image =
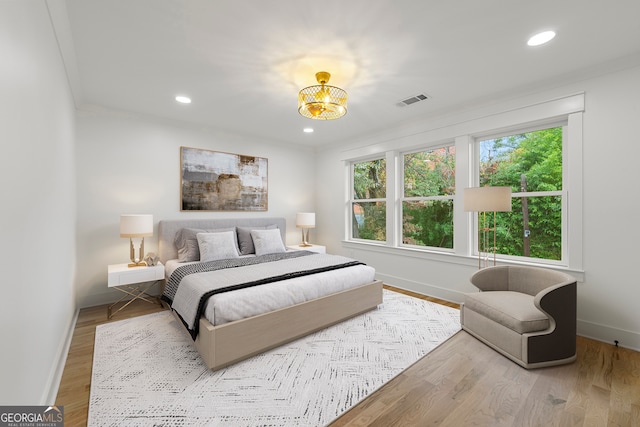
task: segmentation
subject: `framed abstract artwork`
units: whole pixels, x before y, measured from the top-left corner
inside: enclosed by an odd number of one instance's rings
[[[180,159],[181,165],[181,211],[268,211],[268,159],[266,158],[185,147],[181,147]]]

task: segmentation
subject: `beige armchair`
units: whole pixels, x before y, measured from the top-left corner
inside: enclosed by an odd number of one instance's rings
[[[558,271],[534,267],[518,266],[499,266],[481,269],[471,277],[471,283],[482,292],[466,293],[460,311],[462,328],[486,344],[527,369],[574,362],[576,355],[576,278]]]

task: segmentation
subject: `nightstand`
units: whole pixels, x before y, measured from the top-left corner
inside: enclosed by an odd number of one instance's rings
[[[326,252],[326,247],[321,245],[302,246],[298,245],[288,245],[287,248],[291,250],[305,250],[318,253],[325,254]]]
[[[126,307],[134,301],[140,299],[152,304],[160,304],[158,298],[147,294],[147,291],[159,281],[163,280],[165,276],[164,265],[160,263],[154,266],[130,267],[126,264],[117,264],[108,266],[108,287],[116,289],[125,294],[117,301],[108,307],[108,319]],[[114,312],[112,312],[113,307],[124,300],[128,296],[133,297]]]

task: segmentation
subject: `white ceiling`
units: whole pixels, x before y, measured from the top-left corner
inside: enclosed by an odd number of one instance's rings
[[[296,0],[66,0],[67,17],[51,13],[78,107],[124,110],[181,121],[256,138],[310,146],[341,143],[409,123],[549,87],[626,66],[640,64],[640,0],[326,0],[319,2]],[[336,121],[312,121],[297,113],[297,91],[315,83],[315,72],[323,70],[333,74],[330,83],[349,92],[348,115]],[[525,45],[529,36],[546,29],[556,30],[558,36],[547,45],[532,48]],[[408,107],[397,107],[398,101],[420,93],[428,94],[430,99]],[[173,98],[180,94],[193,98],[191,105],[178,104]],[[314,134],[303,134],[303,127],[314,126]]]

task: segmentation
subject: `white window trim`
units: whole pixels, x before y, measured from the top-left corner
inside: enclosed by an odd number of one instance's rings
[[[563,262],[559,264],[531,258],[523,260],[500,259],[501,264],[512,263],[555,267],[579,273],[583,272],[583,145],[584,92],[527,105],[514,107],[505,111],[490,111],[479,117],[469,120],[431,128],[402,137],[395,137],[364,147],[344,151],[343,157],[348,175],[347,202],[344,247],[396,253],[400,251],[403,255],[459,264],[472,265],[478,261],[473,255],[474,241],[474,227],[473,215],[463,211],[462,202],[463,189],[470,186],[475,172],[472,165],[474,157],[472,142],[479,137],[501,133],[520,132],[528,127],[540,129],[544,124],[556,124],[566,122],[568,133],[563,151],[563,223],[567,225],[563,232]],[[402,193],[399,165],[401,152],[435,147],[453,139],[456,147],[456,198],[454,202],[454,253],[399,245],[398,241],[401,237],[401,228],[399,200]],[[350,197],[353,186],[351,165],[355,162],[370,160],[383,157],[387,158],[387,242],[362,241],[351,239],[351,225],[349,219]]]

